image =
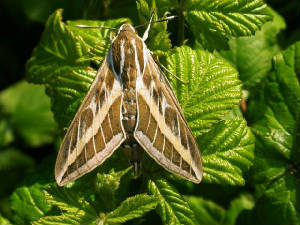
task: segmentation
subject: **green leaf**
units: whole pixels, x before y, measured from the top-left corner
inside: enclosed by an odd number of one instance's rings
[[[297,160],[290,155],[294,150],[298,152],[298,148],[292,149],[297,130],[296,125],[297,116],[299,116],[300,98],[299,73],[298,63],[300,57],[298,51],[300,44],[298,41],[295,45],[293,45],[282,53],[279,53],[274,59],[274,71],[268,75],[263,88],[263,99],[265,107],[263,117],[259,114],[255,114],[255,102],[251,106],[250,113],[254,114],[257,120],[252,129],[257,138],[257,151],[256,172],[254,177],[257,182],[261,181],[263,182],[270,181],[277,177],[281,176],[285,172],[288,165],[292,166],[289,162],[289,160]]]
[[[162,179],[154,179],[148,181],[148,191],[152,194],[159,199],[159,204],[156,209],[157,213],[159,214],[162,220],[163,224],[184,224],[188,225],[189,224],[193,225],[196,223],[195,216],[193,212],[190,208],[188,204],[172,185],[170,185],[166,180]]]
[[[255,31],[259,30],[263,24],[271,19],[271,16],[266,8],[266,4],[261,0],[227,0],[223,1],[213,0],[203,0],[205,1],[196,0],[194,1],[187,1],[186,6],[186,18],[191,30],[196,38],[201,44],[201,45],[210,50],[227,48],[227,41],[229,37],[249,36],[254,35]]]
[[[236,221],[238,217],[243,210],[251,210],[254,206],[254,200],[252,196],[248,194],[242,194],[237,198],[232,200],[230,204],[229,208],[226,212],[226,214],[224,220],[224,224],[228,225],[232,225],[236,224]]]
[[[187,197],[188,205],[189,203],[190,207],[194,212],[196,217],[197,223],[197,224],[214,225],[221,225],[224,220],[226,211],[225,211],[223,207],[220,206],[212,201],[203,199],[204,198],[191,196]]]
[[[149,195],[143,194],[138,195],[128,198],[124,201],[114,210],[106,214],[102,212],[98,215],[92,205],[82,197],[79,196],[74,190],[65,188],[60,188],[53,186],[49,186],[45,192],[45,197],[48,203],[59,208],[61,215],[46,216],[41,218],[32,224],[108,224],[118,224],[123,223],[129,220],[140,217],[145,213],[151,210],[156,206],[158,202],[157,198]],[[104,201],[103,204],[107,204]]]
[[[170,11],[171,9],[175,9],[180,6],[179,5],[177,1],[167,0],[138,0],[137,5],[137,9],[139,14],[140,13],[142,14],[139,16],[146,15],[147,17],[150,16],[153,11],[158,14],[158,16]],[[155,21],[154,18],[153,21]],[[147,22],[149,21],[144,21]]]
[[[27,77],[28,81],[46,85],[46,93],[50,96],[52,103],[52,109],[56,120],[61,127],[66,127],[73,115],[79,103],[75,101],[81,98],[81,99],[91,83],[95,75],[96,71],[92,69],[88,71],[88,62],[76,62],[79,58],[87,54],[88,49],[86,45],[80,37],[75,37],[69,28],[61,21],[62,10],[58,10],[50,16],[46,24],[46,26],[38,46],[34,50],[30,59],[27,61],[26,68]]]
[[[88,216],[91,216],[96,215],[95,209],[91,206],[91,204],[81,197],[75,192],[70,189],[57,187],[56,185],[52,185],[47,188],[45,192],[45,196],[47,200],[51,205],[55,205],[56,206],[60,209],[67,212],[72,213],[81,211]]]
[[[97,218],[97,214],[95,210],[91,205],[91,204],[81,197],[75,192],[69,189],[65,188],[59,188],[53,185],[51,185],[46,189],[45,194],[45,198],[50,205],[58,207],[61,213],[61,215],[50,216],[46,216],[41,218],[37,221],[33,223],[37,225],[54,224],[94,224]]]
[[[254,222],[257,224],[270,224],[287,225],[285,224],[298,225],[300,222],[300,218],[299,211],[300,213],[299,200],[299,189],[300,183],[299,178],[295,178],[295,176],[287,173],[282,177],[275,180],[258,200],[253,211],[252,218],[256,218]]]
[[[0,186],[0,195],[3,199],[8,193],[10,195],[11,193],[16,187],[18,185],[24,180],[24,177],[33,170],[34,166],[34,162],[32,158],[28,155],[27,155],[16,149],[12,148],[5,148],[0,150],[0,175],[3,179],[3,181]],[[5,202],[0,200],[1,204],[0,203],[0,207],[4,207]]]
[[[206,200],[200,197],[188,196],[187,200],[191,208],[195,213],[198,224],[213,225],[234,225],[239,214],[244,210],[249,210],[253,208],[254,202],[251,196],[247,194],[242,194],[237,198],[233,199],[230,203],[228,210],[226,210],[221,206],[212,201]]]
[[[46,24],[44,32],[38,45],[34,50],[31,57],[27,62],[26,67],[27,79],[31,82],[46,85],[46,93],[51,97],[52,108],[55,118],[61,128],[67,127],[74,115],[96,74],[97,69],[90,68],[90,63],[94,63],[99,64],[105,54],[107,49],[106,40],[109,40],[109,33],[104,31],[94,30],[87,31],[87,29],[80,29],[72,26],[78,22],[86,24],[100,24],[106,26],[117,26],[122,23],[125,19],[120,19],[113,21],[108,21],[107,23],[82,21],[69,22],[69,26],[62,22],[62,10],[58,10],[50,16]],[[93,57],[97,54],[96,58]]]
[[[221,121],[235,106],[239,105],[241,94],[241,83],[238,79],[238,75],[235,69],[225,61],[216,57],[207,51],[199,50],[193,50],[186,46],[175,49],[172,55],[167,58],[168,68],[172,73],[188,83],[187,85],[170,75],[170,80],[179,101],[183,109],[187,121],[198,141],[203,158],[204,174],[204,181],[211,183],[224,183],[234,185],[244,185],[244,180],[242,176],[242,172],[248,170],[252,164],[254,145],[254,139],[246,123],[243,119],[230,119],[225,121]]]
[[[300,57],[300,42],[297,42],[286,50],[274,56],[272,73],[269,74],[263,85],[262,92],[262,99],[257,99],[257,106],[261,106],[260,100],[264,103],[263,115],[255,113],[256,102],[252,103],[250,112],[257,121],[253,126],[253,131],[256,137],[256,157],[253,172],[253,182],[263,184],[264,188],[259,193],[260,197],[254,209],[254,216],[258,215],[261,211],[265,213],[263,218],[259,220],[269,224],[299,224],[300,220],[298,198],[299,200],[299,155],[300,151],[298,146],[295,145],[299,136],[299,126],[300,86],[299,82],[300,74],[300,69],[299,65]]]
[[[13,129],[11,122],[9,120],[9,115],[2,115],[5,114],[0,112],[1,119],[0,120],[0,147],[4,147],[9,145],[9,144],[13,142],[14,138]],[[0,111],[2,107],[0,105]]]
[[[12,225],[12,224],[9,220],[5,218],[0,214],[0,225]]]
[[[81,57],[78,61],[83,61],[91,62],[100,67],[101,63],[105,57],[107,53],[111,43],[110,36],[114,34],[115,35],[111,29],[85,29],[74,26],[77,25],[98,26],[119,28],[123,24],[127,23],[131,23],[129,19],[123,18],[108,20],[104,21],[88,20],[81,20],[67,21],[68,28],[70,29],[75,36],[80,36],[83,40],[89,49],[87,54]]]
[[[158,203],[158,199],[155,197],[148,195],[144,194],[140,194],[132,197],[127,198],[126,200],[122,202],[120,206],[113,211],[109,213],[106,215],[104,224],[118,224],[123,223],[129,220],[143,216],[143,214],[155,208]]]
[[[113,168],[109,173],[99,173],[97,174],[96,185],[96,193],[97,191],[99,197],[105,205],[105,208],[112,210],[117,204],[116,193],[120,186],[120,184],[121,178],[131,170],[131,167],[128,168],[117,172],[115,172]]]
[[[50,103],[49,98],[45,95],[43,87],[38,85],[29,84],[26,82],[22,81],[5,90],[0,93],[0,105],[5,113],[9,116],[8,120],[10,125],[22,140],[27,144],[33,147],[37,147],[46,143],[49,143],[53,141],[55,124],[53,118],[52,114],[50,110]]]
[[[185,45],[179,48],[176,48],[173,52],[167,59],[167,66],[169,71],[184,81],[189,83],[187,85],[170,74],[169,79],[172,85],[174,91],[180,103],[186,118],[195,136],[199,135],[206,132],[211,129],[212,125],[216,123],[236,105],[238,105],[241,98],[241,83],[238,77],[237,71],[229,64],[224,60],[216,57],[212,54],[206,51],[198,50],[193,50]]]
[[[200,148],[202,152],[202,156],[204,171],[204,181],[208,183],[214,183],[236,185],[244,185],[245,181],[243,177],[243,172],[247,171],[253,163],[254,155],[253,156],[254,148],[254,138],[244,119],[234,119],[222,121],[215,125],[211,131],[199,137],[197,137]]]
[[[8,170],[18,169],[22,169],[31,167],[33,164],[34,163],[31,157],[15,149],[9,148],[8,149],[0,150],[0,172],[6,172],[6,174]]]
[[[167,21],[163,22],[151,24],[151,28],[146,43],[149,49],[156,55],[166,55],[166,53],[171,47],[171,41],[169,38],[169,34],[167,31]],[[168,13],[166,10],[169,8],[169,3],[165,1],[161,2],[162,1],[150,0],[140,0],[136,2],[137,4],[137,8],[141,24],[149,22],[152,14],[154,11],[153,17],[153,21],[166,17]],[[145,27],[144,29],[146,29],[146,25]]]
[[[240,75],[240,78],[243,82],[243,86],[246,90],[256,85],[270,72],[272,65],[271,61],[273,56],[279,51],[280,51],[280,47],[277,40],[277,36],[281,30],[285,29],[286,26],[283,18],[277,13],[273,10],[269,8],[269,10],[272,14],[273,18],[273,21],[267,23],[262,26],[262,30],[255,33],[254,37],[246,37],[232,38],[229,42],[229,51],[221,51],[220,54],[233,64],[238,70]]]
[[[78,212],[78,216],[77,218],[77,213],[75,214],[76,213],[69,214],[71,213],[64,213],[63,215],[57,216],[47,216],[40,219],[39,220],[32,223],[34,225],[72,225],[91,224],[97,224],[95,223],[94,223],[94,219],[82,218],[82,211],[80,211]]]
[[[11,198],[11,208],[13,209],[14,213],[13,219],[16,224],[28,224],[33,221],[37,220],[42,217],[51,209],[51,205],[45,200],[45,198],[44,194],[42,190],[42,186],[38,184],[35,184],[29,187],[21,187],[15,190],[12,195]]]

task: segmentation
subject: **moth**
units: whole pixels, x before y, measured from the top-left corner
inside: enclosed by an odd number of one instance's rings
[[[58,185],[62,186],[86,174],[105,161],[117,149],[122,145],[128,159],[133,166],[135,175],[139,175],[141,171],[141,159],[145,150],[155,161],[169,171],[195,183],[200,183],[203,175],[201,157],[197,143],[189,127],[174,93],[166,77],[154,60],[151,52],[145,44],[150,27],[150,22],[143,36],[139,37],[134,28],[128,24],[124,24],[120,27],[116,36],[112,41],[110,48],[90,88],[69,127],[60,147],[55,166],[55,177]]]

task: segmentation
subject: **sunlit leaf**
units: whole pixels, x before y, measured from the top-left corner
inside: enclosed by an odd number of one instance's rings
[[[248,36],[253,35],[255,31],[259,30],[264,23],[272,18],[268,11],[266,9],[266,4],[261,0],[226,0],[222,1],[214,0],[191,0],[186,3],[187,14],[186,17],[191,30],[198,41],[207,49],[213,50],[214,49],[223,49],[227,47],[227,43],[228,37]]]
[[[195,136],[198,141],[203,158],[204,174],[204,181],[212,183],[224,183],[235,185],[240,185],[244,184],[244,180],[242,176],[243,171],[247,171],[252,164],[253,159],[254,139],[246,123],[242,118],[238,119],[230,119],[223,121],[224,116],[230,112],[233,108],[239,104],[241,96],[241,82],[239,81],[237,72],[232,66],[225,61],[216,57],[207,51],[199,50],[193,50],[186,46],[175,49],[174,53],[167,58],[168,65],[168,69],[182,80],[189,83],[186,84],[171,75],[170,80],[188,122]]]
[[[162,220],[164,224],[188,224],[192,225],[195,224],[195,216],[193,212],[190,208],[188,204],[178,192],[175,188],[170,185],[166,180],[160,179],[156,179],[152,180],[149,180],[148,185],[148,189],[151,194],[158,198],[159,204],[156,209]]]
[[[42,186],[38,184],[34,184],[34,185],[27,187],[21,187],[15,190],[11,198],[12,203],[12,208],[14,212],[14,219],[15,223],[20,224],[27,224],[33,221],[37,220],[42,217],[51,209],[51,205],[46,201],[44,194],[42,190]]]
[[[155,207],[158,203],[158,199],[152,196],[151,196],[144,194],[139,194],[141,195],[137,195],[128,198],[120,204],[120,206],[113,211],[107,214],[105,218],[105,224],[118,224],[123,223],[129,220],[143,216],[143,214],[155,208]]]
[[[250,37],[244,37],[234,38],[230,39],[229,44],[229,50],[225,51],[221,51],[220,54],[223,56],[235,66],[239,72],[240,78],[243,82],[243,87],[248,89],[256,85],[268,74],[271,69],[272,65],[272,58],[276,53],[280,51],[280,47],[278,41],[278,37],[279,32],[283,30],[286,26],[284,21],[282,17],[277,13],[273,10],[269,9],[273,16],[273,20],[263,25],[261,31],[257,31],[254,36]]]

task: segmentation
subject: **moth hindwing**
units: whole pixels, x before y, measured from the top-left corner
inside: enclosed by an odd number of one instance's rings
[[[61,186],[76,179],[85,174],[104,162],[122,143],[127,156],[134,167],[135,175],[140,172],[142,154],[145,150],[155,161],[167,170],[198,184],[202,178],[202,163],[199,149],[191,131],[188,126],[178,102],[165,76],[155,62],[143,39],[138,36],[131,25],[125,24],[120,27],[118,34],[113,40],[109,51],[97,73],[96,77],[70,125],[64,138],[57,157],[55,168],[55,176],[57,183]]]

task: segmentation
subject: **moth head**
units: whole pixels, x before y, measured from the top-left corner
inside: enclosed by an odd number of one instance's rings
[[[134,27],[129,24],[123,24],[119,29],[118,33],[125,31],[133,32],[136,33],[135,29],[134,28]]]

